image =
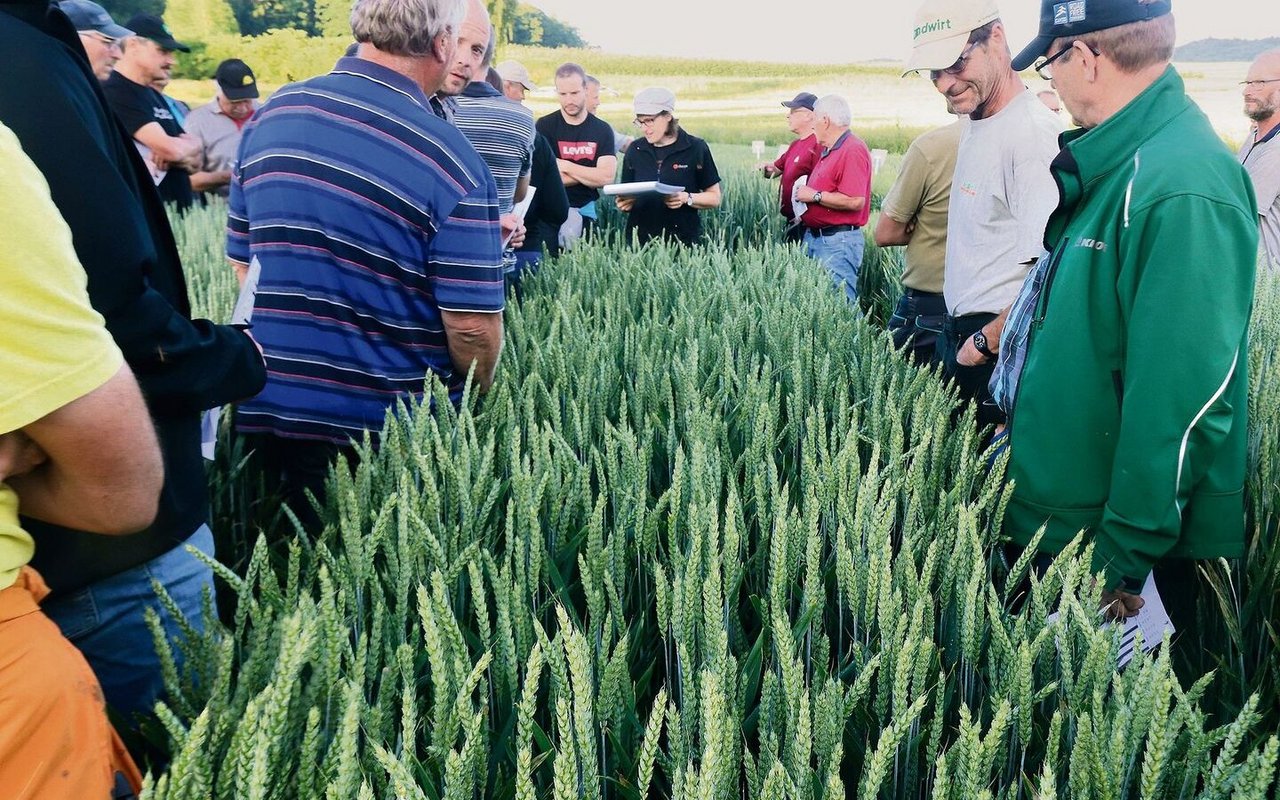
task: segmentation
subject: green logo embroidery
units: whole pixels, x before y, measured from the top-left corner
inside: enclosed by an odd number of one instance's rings
[[[923,35],[936,32],[942,30],[949,30],[953,27],[950,19],[939,19],[932,22],[914,28],[913,39],[918,39]]]

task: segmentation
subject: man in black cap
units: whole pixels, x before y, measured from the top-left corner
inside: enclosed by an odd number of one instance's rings
[[[1004,522],[1013,543],[1055,554],[1084,529],[1109,615],[1129,617],[1143,605],[1144,581],[1154,573],[1176,628],[1194,626],[1199,579],[1194,559],[1241,558],[1245,543],[1243,491],[1248,445],[1248,330],[1257,254],[1256,209],[1248,178],[1192,99],[1171,62],[1176,34],[1168,0],[1091,0],[1087,3],[1042,1],[1040,35],[1011,62],[1019,71],[1034,64],[1081,127],[1061,134],[1061,151],[1050,166],[1061,196],[1048,222],[1044,241],[1051,252],[1042,275],[1025,283],[1005,326],[997,379],[1004,375],[1010,419],[1009,477],[1016,483]]]
[[[128,26],[136,35],[124,41],[122,56],[111,75],[103,84],[103,90],[114,112],[134,139],[140,151],[151,166],[152,176],[164,201],[176,203],[180,210],[188,209],[195,199],[189,175],[199,168],[200,141],[186,133],[170,105],[153,86],[156,81],[167,82],[175,62],[174,51],[189,52],[190,48],[175,39],[159,17],[148,14],[137,14],[129,20]]]
[[[57,5],[68,17],[77,31],[93,72],[99,80],[106,80],[121,55],[121,40],[133,36],[133,31],[115,23],[110,14],[101,6],[91,0],[63,0]]]
[[[820,160],[823,148],[818,142],[814,130],[814,107],[818,98],[812,93],[800,92],[791,101],[784,101],[780,104],[788,109],[788,126],[797,138],[791,144],[775,161],[757,163],[757,168],[768,178],[781,177],[780,200],[780,211],[787,223],[786,240],[790,242],[801,242],[804,230],[797,219],[792,203],[793,188],[800,177],[808,175]]]
[[[198,192],[210,192],[227,197],[232,168],[237,157],[243,127],[256,111],[259,92],[254,74],[247,64],[239,59],[231,58],[220,63],[215,72],[215,96],[212,101],[192,111],[187,117],[185,125],[186,131],[200,140],[201,148],[197,171],[191,174],[192,189]]]

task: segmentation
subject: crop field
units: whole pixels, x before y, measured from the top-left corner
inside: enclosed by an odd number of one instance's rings
[[[291,522],[254,499],[235,444],[224,441],[213,473],[215,525],[243,556],[235,571],[219,568],[235,602],[226,627],[161,647],[186,657],[168,676],[174,700],[159,713],[171,767],[148,778],[147,798],[551,800],[975,798],[1184,798],[1264,800],[1277,796],[1280,550],[1280,279],[1259,281],[1251,354],[1253,431],[1248,496],[1252,548],[1244,564],[1205,563],[1202,623],[1116,673],[1117,634],[1098,626],[1086,548],[1076,543],[1022,593],[1028,565],[1000,558],[1000,517],[1009,493],[981,451],[970,415],[953,422],[954,394],[895,354],[880,324],[897,288],[898,253],[870,248],[862,276],[863,314],[854,314],[817,266],[796,249],[778,245],[772,185],[750,174],[747,148],[725,149],[726,208],[711,219],[706,249],[629,248],[607,234],[543,269],[507,309],[507,343],[493,392],[453,410],[437,386],[435,407],[402,408],[388,419],[379,450],[362,447],[358,467],[335,470],[319,536],[293,535],[287,552],[270,553],[256,528]],[[177,226],[199,312],[225,319],[236,291],[222,255],[222,207],[185,216]]]

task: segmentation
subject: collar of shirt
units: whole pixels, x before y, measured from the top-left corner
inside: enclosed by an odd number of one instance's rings
[[[461,94],[465,97],[472,98],[483,98],[500,97],[504,95],[491,85],[484,81],[471,81],[464,89]]]
[[[335,65],[333,72],[350,74],[386,84],[395,90],[403,92],[426,109],[432,109],[430,101],[419,85],[404,75],[374,62],[357,57],[342,57]]]
[[[825,159],[829,155],[842,147],[851,135],[851,131],[846,130],[837,140],[832,146],[823,150],[821,157]]]

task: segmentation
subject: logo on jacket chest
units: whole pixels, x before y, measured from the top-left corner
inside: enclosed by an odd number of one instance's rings
[[[1092,238],[1081,236],[1076,241],[1073,247],[1080,248],[1091,249],[1100,252],[1105,252],[1108,246],[1106,242]]]

